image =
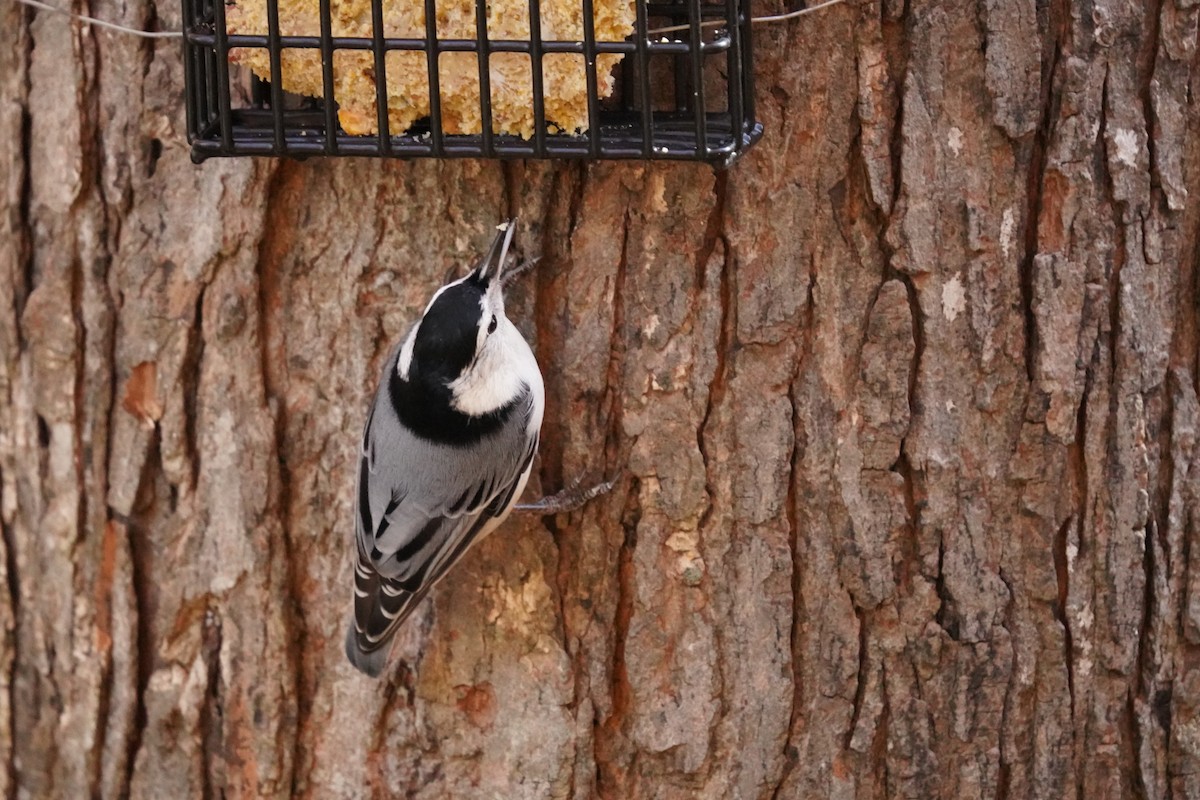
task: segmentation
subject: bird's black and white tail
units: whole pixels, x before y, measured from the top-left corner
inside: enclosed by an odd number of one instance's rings
[[[359,548],[355,564],[354,603],[347,629],[345,651],[348,659],[359,670],[372,677],[378,677],[387,663],[391,643],[395,633],[424,597],[428,587],[412,592],[403,589],[397,582],[380,576]]]
[[[347,657],[356,668],[373,677],[377,677],[386,664],[390,643],[396,632],[434,586],[465,554],[483,533],[501,520],[515,501],[517,489],[523,488],[536,447],[536,439],[526,458],[522,477],[497,496],[481,511],[469,516],[431,520],[410,546],[418,553],[427,550],[428,555],[421,560],[422,566],[408,579],[402,580],[385,577],[379,573],[361,547],[357,547],[353,609],[345,644]]]

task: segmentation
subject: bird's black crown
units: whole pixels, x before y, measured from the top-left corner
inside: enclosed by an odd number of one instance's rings
[[[459,377],[475,357],[477,337],[483,314],[482,300],[487,289],[480,281],[469,279],[451,286],[441,293],[430,307],[420,323],[414,340],[412,370],[422,378],[449,383]]]

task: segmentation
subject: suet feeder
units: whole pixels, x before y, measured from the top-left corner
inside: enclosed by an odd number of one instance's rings
[[[729,165],[762,135],[754,114],[749,0],[259,0],[183,0],[188,133],[194,161],[221,156],[324,156],[632,159],[677,159]]]

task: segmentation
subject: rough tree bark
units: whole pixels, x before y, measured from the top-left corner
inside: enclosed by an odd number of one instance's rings
[[[759,105],[767,136],[731,173],[690,165],[230,160],[191,165],[183,137],[179,45],[124,38],[0,1],[0,592],[0,793],[9,797],[920,797],[1200,798],[1200,514],[1197,288],[1200,178],[1196,0],[862,0],[757,31]],[[383,355],[448,269],[475,255],[499,216],[514,213],[539,271],[509,302],[547,373],[549,409],[533,495],[583,475],[626,471],[614,493],[569,516],[514,521],[472,554],[405,629],[391,677],[376,684],[353,673],[342,657],[354,444]],[[137,25],[179,26],[177,4],[99,0],[74,7]]]

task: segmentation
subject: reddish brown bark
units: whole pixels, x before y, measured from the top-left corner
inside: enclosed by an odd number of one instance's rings
[[[114,36],[4,3],[0,15],[0,313],[0,764],[0,790],[9,797],[862,797],[1190,797],[1200,794],[1200,546],[1197,272],[1200,225],[1200,113],[1196,103],[1196,3],[886,1],[849,4],[756,31],[762,142],[729,174],[681,164],[189,161],[183,134],[179,47]],[[626,470],[613,493],[568,516],[513,521],[472,554],[405,628],[387,680],[363,680],[342,658],[354,444],[381,360],[449,268],[467,263],[500,216],[517,213],[525,252],[542,257],[536,276],[509,301],[546,371],[549,408],[533,494],[583,476]],[[177,27],[177,8],[98,1],[91,14]]]

